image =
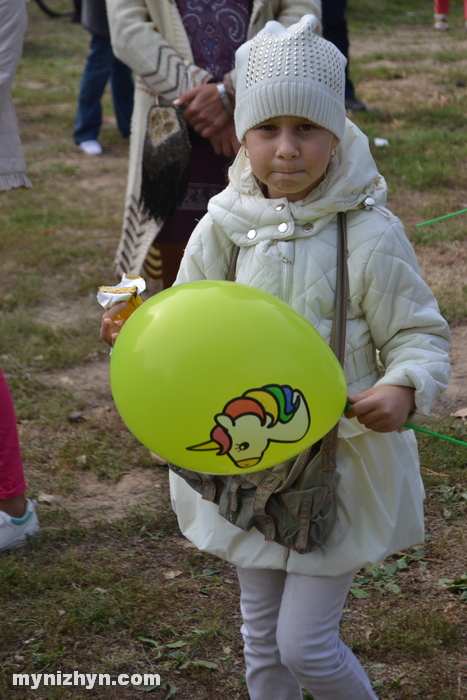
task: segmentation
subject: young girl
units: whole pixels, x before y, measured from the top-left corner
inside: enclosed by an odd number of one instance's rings
[[[226,279],[234,245],[240,248],[236,269],[236,281],[263,289],[287,302],[306,317],[329,343],[334,310],[336,281],[337,213],[347,212],[349,287],[345,370],[352,407],[340,421],[337,453],[338,475],[338,521],[326,545],[304,555],[265,539],[256,528],[246,533],[220,516],[214,503],[205,500],[175,473],[170,474],[172,500],[183,534],[200,548],[238,565],[248,690],[252,700],[300,700],[302,685],[318,700],[370,700],[376,697],[361,664],[339,638],[338,629],[343,606],[356,570],[370,563],[376,564],[395,552],[423,541],[423,492],[414,433],[400,428],[417,413],[428,415],[432,402],[447,385],[449,373],[449,330],[428,287],[420,277],[417,261],[399,220],[385,208],[386,186],[373,161],[365,135],[346,118],[344,102],[344,58],[334,46],[315,34],[316,19],[309,14],[289,29],[270,21],[257,37],[237,50],[236,134],[243,147],[229,173],[230,185],[210,202],[208,213],[197,226],[186,249],[176,284],[203,279]],[[111,344],[120,330],[114,320],[122,304],[104,313],[101,335]],[[378,369],[377,350],[384,370]]]

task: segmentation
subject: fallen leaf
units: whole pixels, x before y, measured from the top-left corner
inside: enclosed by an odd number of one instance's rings
[[[458,617],[456,613],[456,605],[453,603],[449,603],[443,610],[443,615],[447,621],[451,624],[453,624],[457,621]]]
[[[39,492],[38,497],[37,499],[39,503],[43,503],[47,505],[51,505],[56,501],[56,497],[54,495],[48,494],[41,492]]]
[[[453,417],[456,417],[461,419],[462,420],[467,420],[467,406],[466,408],[462,408],[450,415]]]
[[[173,579],[181,575],[183,572],[179,570],[171,570],[163,573],[164,578],[169,579]]]

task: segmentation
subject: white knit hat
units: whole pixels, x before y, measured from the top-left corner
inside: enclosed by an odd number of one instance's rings
[[[344,133],[346,116],[344,88],[346,59],[335,46],[315,33],[319,21],[312,15],[305,15],[298,23],[287,28],[275,21],[268,22],[263,29],[250,41],[242,45],[236,52],[236,69],[237,77],[235,119],[237,138],[241,143],[246,131],[260,123],[277,116],[292,116],[303,117],[327,129],[341,140]]]

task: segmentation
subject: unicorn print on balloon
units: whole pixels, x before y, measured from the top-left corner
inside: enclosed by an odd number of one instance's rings
[[[217,455],[227,455],[238,468],[249,468],[258,465],[271,442],[297,442],[305,436],[310,426],[310,417],[306,400],[301,392],[286,385],[269,384],[258,389],[247,390],[242,396],[231,400],[225,405],[223,412],[214,416],[215,425],[210,434],[211,441],[186,448],[190,450],[218,450]]]

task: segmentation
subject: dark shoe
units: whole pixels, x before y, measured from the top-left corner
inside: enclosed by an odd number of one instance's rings
[[[367,111],[367,108],[365,104],[360,100],[355,97],[351,97],[353,98],[349,98],[345,99],[345,106],[346,110],[357,111]]]

